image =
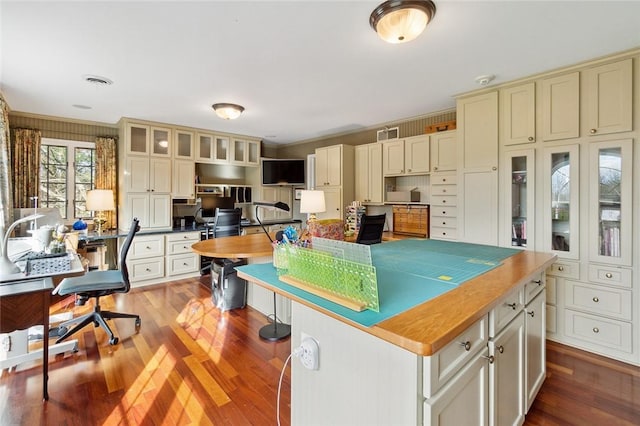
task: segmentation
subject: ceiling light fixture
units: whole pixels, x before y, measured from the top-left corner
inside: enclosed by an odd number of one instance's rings
[[[433,18],[436,11],[436,7],[433,1],[427,0],[389,0],[376,7],[370,16],[370,25],[378,34],[383,40],[394,44],[407,42],[416,38],[423,32],[427,25]]]
[[[475,82],[481,86],[486,86],[490,84],[495,78],[495,75],[482,75],[475,78]]]
[[[237,118],[241,115],[245,108],[237,104],[225,103],[217,103],[212,105],[212,107],[216,113],[220,118],[228,120]]]
[[[100,86],[112,85],[113,81],[105,77],[103,77],[95,75],[84,75],[83,78],[86,82],[94,84]]]

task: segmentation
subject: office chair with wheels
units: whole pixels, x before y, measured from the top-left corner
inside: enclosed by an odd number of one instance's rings
[[[386,219],[386,214],[376,215],[363,215],[362,216],[358,235],[356,239],[356,243],[369,245],[374,244],[381,243],[382,239],[382,235]]]
[[[116,318],[128,318],[135,319],[136,332],[140,328],[141,320],[139,315],[113,312],[100,310],[100,297],[110,295],[114,293],[127,293],[130,289],[130,284],[126,258],[134,236],[140,230],[138,218],[134,218],[127,236],[121,248],[118,269],[102,271],[91,271],[79,277],[64,278],[54,290],[53,294],[65,295],[76,294],[76,305],[84,305],[89,298],[96,298],[95,306],[92,312],[65,322],[59,326],[62,330],[73,324],[78,324],[63,334],[55,343],[59,343],[89,324],[93,323],[95,327],[100,326],[109,334],[109,345],[116,345],[119,339],[113,333],[105,320]]]
[[[241,234],[241,223],[242,209],[238,208],[231,209],[217,208],[215,210],[215,218],[212,227],[212,232],[213,238],[216,238],[228,236],[237,236]],[[211,263],[210,263],[200,269],[201,276],[207,274],[211,269]],[[205,258],[204,261],[205,261],[210,258]],[[207,239],[208,237],[208,230],[207,232]]]

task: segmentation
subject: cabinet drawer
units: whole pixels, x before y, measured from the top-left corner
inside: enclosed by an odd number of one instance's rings
[[[617,320],[609,319],[574,311],[566,308],[565,313],[565,335],[572,337],[601,346],[631,353],[632,347],[632,327],[630,323]]]
[[[625,320],[631,320],[632,302],[632,296],[631,291],[592,285],[567,280],[564,287],[565,291],[566,306],[574,309],[585,310],[592,313],[601,314]]]
[[[499,305],[492,309],[489,313],[489,337],[493,338],[514,318],[521,312],[524,305],[524,292],[522,287],[521,287],[514,290],[505,297],[502,300]]]
[[[167,255],[184,254],[193,253],[191,247],[195,243],[201,241],[198,239],[193,240],[175,241],[167,242]]]
[[[148,257],[164,256],[165,252],[164,247],[164,235],[156,235],[152,236],[139,237],[137,235],[132,242],[129,255],[129,259],[150,258]]]
[[[524,304],[527,305],[545,288],[545,281],[544,274],[541,274],[531,279],[533,280],[525,284],[524,291]]]
[[[166,234],[166,239],[167,243],[171,242],[182,241],[192,241],[196,242],[200,240],[200,232],[196,231],[197,232],[177,232]]]
[[[609,267],[597,265],[589,265],[588,275],[589,273],[589,281],[597,283],[620,286],[620,287],[631,288],[632,284],[632,272],[630,269],[626,269],[614,267]]]
[[[431,215],[434,219],[436,216],[441,217],[453,217],[453,218],[457,217],[457,207],[453,206],[441,206],[443,205],[433,206],[432,204],[430,211],[431,211]]]
[[[449,175],[431,174],[431,181],[432,185],[457,184],[457,175],[453,174]]]
[[[579,279],[579,266],[577,263],[565,262],[555,262],[547,269],[546,274],[558,277],[570,278],[578,280]]]
[[[488,340],[487,333],[487,318],[485,317],[478,321],[458,336],[452,341],[432,356],[423,358],[423,389],[425,398],[430,398],[472,358],[480,350],[485,348]]]
[[[430,238],[435,239],[457,239],[457,229],[453,228],[431,227],[430,232]]]
[[[164,270],[165,268],[164,257],[162,257],[147,259],[136,259],[128,260],[127,263],[129,269],[131,282],[135,282],[164,277]]]
[[[433,217],[431,222],[432,228],[436,227],[440,228],[457,228],[457,218],[453,217]]]
[[[431,192],[432,196],[439,196],[456,195],[457,193],[457,185],[432,185],[431,188]]]
[[[167,275],[170,276],[197,272],[199,267],[199,256],[196,254],[182,254],[184,255],[168,256],[167,259]]]
[[[435,208],[439,208],[436,206],[456,206],[457,202],[457,197],[454,195],[440,195],[432,194],[430,198],[432,207]]]

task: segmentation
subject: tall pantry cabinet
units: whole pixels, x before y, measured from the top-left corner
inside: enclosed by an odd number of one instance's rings
[[[327,147],[319,148],[315,149],[316,159],[315,167],[316,179],[316,190],[323,190],[325,194],[325,200],[326,212],[316,214],[318,219],[340,219],[344,220],[346,205],[355,200],[354,166],[355,164],[354,151],[354,147],[349,145],[336,145]]]
[[[640,187],[638,174],[640,169],[640,50],[635,50],[462,96],[458,101],[459,147],[468,148],[469,127],[475,127],[472,137],[477,139],[488,129],[498,128],[499,185],[497,241],[503,246],[556,253],[558,260],[547,270],[546,321],[546,338],[640,366],[640,238],[636,238],[640,225]],[[463,238],[470,222],[468,215],[475,211],[467,203],[475,196],[478,203],[490,201],[494,190],[487,179],[484,183],[484,197],[467,193],[470,180],[465,174],[467,156],[459,159],[463,188]],[[492,95],[498,100],[498,116],[493,117]],[[487,233],[481,242],[491,244],[495,235]],[[479,210],[489,215],[490,209],[481,204]],[[474,108],[474,103],[481,103],[483,108]]]

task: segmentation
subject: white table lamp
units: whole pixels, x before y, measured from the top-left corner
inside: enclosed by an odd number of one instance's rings
[[[89,210],[94,211],[96,215],[94,221],[97,226],[96,232],[101,235],[104,223],[106,222],[103,211],[111,211],[115,210],[115,207],[113,191],[108,189],[95,189],[86,192],[86,209]]]
[[[300,212],[309,214],[308,221],[315,221],[316,219],[315,213],[322,213],[326,211],[326,208],[324,191],[320,190],[302,190],[301,193],[300,208]]]

